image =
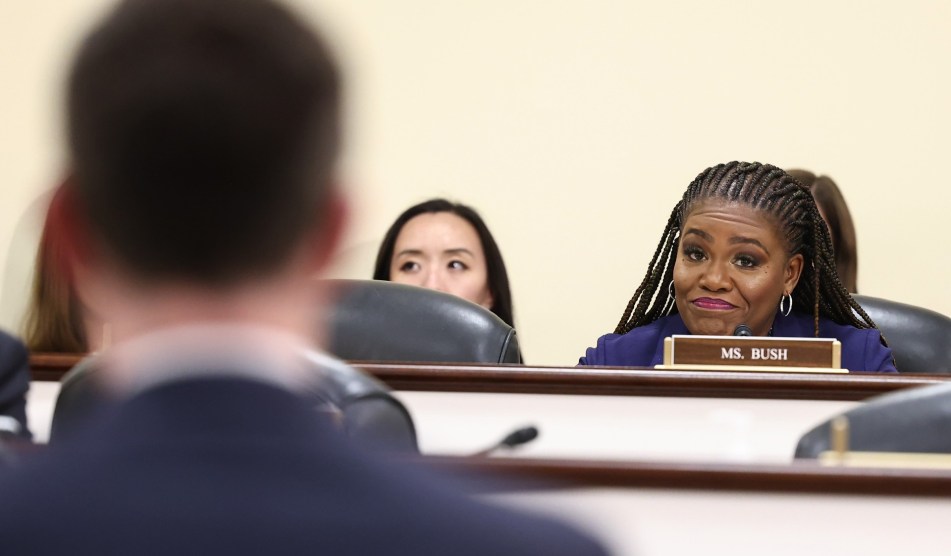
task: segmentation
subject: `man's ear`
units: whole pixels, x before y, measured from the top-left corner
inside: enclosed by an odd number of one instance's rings
[[[336,255],[339,251],[343,236],[350,219],[350,208],[346,197],[342,192],[339,186],[335,184],[328,193],[324,200],[324,207],[313,230],[310,242],[312,272],[318,275],[334,262]]]
[[[800,278],[803,267],[804,261],[802,254],[797,254],[790,258],[786,265],[784,272],[784,293],[788,294],[793,292]]]

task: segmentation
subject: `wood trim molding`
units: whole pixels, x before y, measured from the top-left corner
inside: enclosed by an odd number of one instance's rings
[[[29,364],[33,381],[49,381],[56,382],[60,381],[65,373],[78,363],[78,362],[87,355],[83,354],[55,353],[38,353],[29,355]]]
[[[688,370],[662,370],[646,368],[570,367],[534,367],[530,366],[444,363],[402,363],[352,362],[356,366],[373,375],[395,390],[415,391],[463,392],[680,397],[824,400],[859,401],[870,397],[902,389],[951,381],[951,375],[897,375],[873,374],[823,375],[792,373]],[[57,381],[82,358],[81,354],[41,354],[30,355],[30,364],[33,381]]]
[[[792,373],[647,369],[588,367],[579,368],[537,367],[510,365],[416,364],[354,362],[353,364],[375,376],[396,390],[429,391],[593,395],[784,399],[860,401],[874,396],[910,387],[941,383],[951,380],[951,375],[895,375],[873,374],[823,375]]]
[[[951,497],[951,470],[882,469],[827,467],[812,461],[797,461],[789,465],[713,464],[658,462],[619,462],[512,458],[430,457],[421,458],[422,463],[452,474],[475,475],[490,479],[485,486],[486,490],[502,492],[559,488],[613,488],[658,489],[846,495],[862,495]]]

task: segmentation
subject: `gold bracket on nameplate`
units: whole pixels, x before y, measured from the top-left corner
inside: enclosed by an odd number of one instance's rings
[[[664,363],[655,367],[661,369],[722,370],[736,371],[834,373],[848,373],[841,366],[841,344],[837,339],[815,338],[784,338],[762,337],[675,335],[665,339]]]

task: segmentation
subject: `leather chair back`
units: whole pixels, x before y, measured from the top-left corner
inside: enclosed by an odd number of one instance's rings
[[[95,369],[96,361],[95,355],[82,360],[63,377],[52,415],[49,443],[53,444],[72,434],[76,427],[96,412],[115,401],[100,385],[96,378],[97,373]]]
[[[514,330],[486,309],[451,295],[431,290],[381,281],[329,280],[327,284],[336,290],[338,298],[332,309],[323,311],[321,317],[330,337],[329,352],[342,359],[354,360],[511,363],[520,363],[518,343]],[[308,356],[315,366],[315,381],[306,391],[318,410],[339,413],[341,423],[350,438],[359,444],[396,451],[418,451],[416,434],[411,417],[404,406],[378,380],[313,351]],[[112,401],[95,380],[95,358],[88,358],[71,370],[63,380],[53,416],[50,442],[57,442],[70,434],[71,429],[93,412]]]
[[[337,292],[337,298],[331,310],[321,312],[322,326],[330,333],[327,351],[341,359],[367,361],[505,363],[520,363],[521,359],[515,330],[489,310],[455,296],[433,290],[385,281],[365,280],[326,280],[325,284]]]
[[[849,420],[849,450],[858,451],[914,452],[927,453],[951,453],[951,384],[939,384],[903,390],[879,396],[843,414]],[[830,432],[832,419],[817,426],[800,438],[795,451],[795,458],[816,458],[821,452],[831,449]]]
[[[899,373],[951,373],[951,318],[932,310],[884,299],[863,295],[853,295],[854,299],[861,305],[878,326],[893,351]]]
[[[352,442],[366,448],[391,452],[418,453],[417,437],[411,416],[402,403],[389,393],[388,388],[376,379],[319,352],[312,351],[303,355],[314,368],[313,379],[301,392],[313,405],[316,411],[337,421]],[[115,402],[114,398],[101,388],[97,379],[96,360],[94,356],[83,360],[64,377],[53,413],[49,443],[56,443],[67,437],[96,412]]]

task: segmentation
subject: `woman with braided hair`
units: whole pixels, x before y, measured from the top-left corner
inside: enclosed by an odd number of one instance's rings
[[[732,162],[705,169],[690,185],[673,210],[644,277],[627,306],[613,334],[603,335],[578,363],[587,365],[650,366],[662,363],[664,339],[675,334],[732,335],[737,326],[744,324],[757,336],[837,338],[842,344],[842,366],[852,371],[897,372],[891,352],[871,318],[850,295],[838,277],[829,232],[808,189],[778,167],[757,163]]]

